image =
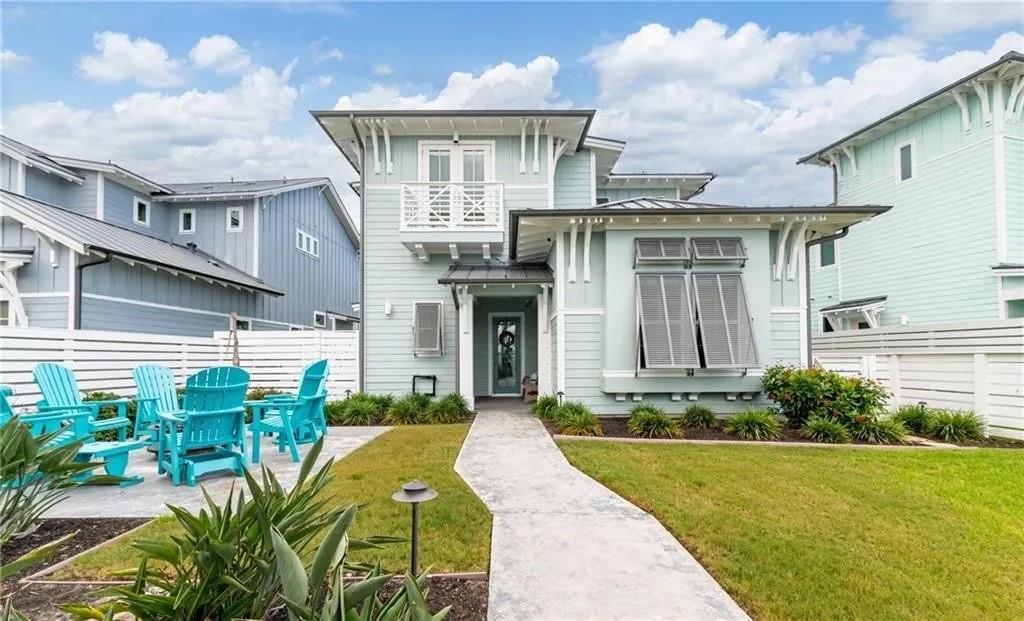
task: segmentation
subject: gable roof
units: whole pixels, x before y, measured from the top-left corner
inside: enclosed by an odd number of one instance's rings
[[[63,166],[46,153],[15,140],[4,135],[0,135],[0,152],[26,165],[60,177],[68,181],[80,184],[84,184],[84,178],[73,171]]]
[[[135,261],[172,271],[271,295],[283,295],[283,293],[253,276],[201,251],[169,242],[79,214],[50,204],[0,189],[0,205],[4,210],[4,215],[11,217],[33,230],[62,244],[81,254],[94,250],[110,254],[127,261]]]
[[[49,158],[65,167],[76,169],[100,172],[110,176],[115,181],[148,193],[166,191],[166,187],[118,165],[111,162],[104,162],[63,156],[49,155]]]
[[[829,164],[824,157],[827,153],[843,146],[847,146],[852,141],[869,141],[884,133],[916,120],[915,112],[922,106],[929,103],[941,103],[941,99],[952,96],[952,91],[988,73],[998,69],[1006,71],[1002,66],[1016,63],[1020,65],[1019,70],[1024,72],[1024,54],[1016,51],[1011,51],[992,63],[911,103],[880,119],[798,160],[797,164],[808,164],[825,165]]]

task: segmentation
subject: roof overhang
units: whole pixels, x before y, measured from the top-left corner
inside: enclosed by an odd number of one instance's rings
[[[577,151],[582,148],[595,112],[590,109],[487,109],[486,110],[314,110],[309,112],[356,170],[360,170],[360,154],[369,140],[371,128],[381,131],[382,124],[386,126],[390,136],[452,136],[456,133],[467,136],[521,135],[523,120],[541,120],[544,124],[543,132],[568,141],[568,148]]]
[[[54,175],[66,180],[80,185],[84,183],[85,179],[60,165],[54,160],[47,161],[49,156],[43,157],[24,148],[21,144],[5,137],[2,143],[2,153],[26,166],[35,168],[48,174]]]
[[[896,129],[934,112],[938,109],[955,102],[954,92],[977,80],[985,81],[994,78],[1005,79],[1024,75],[1024,54],[1017,52],[1010,52],[994,62],[969,75],[941,88],[922,98],[866,126],[815,152],[800,158],[796,163],[826,166],[831,164],[831,154],[839,150],[860,146]]]
[[[624,201],[593,208],[572,210],[528,209],[510,210],[510,257],[523,261],[541,260],[546,257],[555,234],[589,225],[593,231],[624,229],[683,228],[735,228],[740,229],[763,228],[771,229],[804,228],[808,241],[833,235],[853,225],[888,211],[891,207],[874,205],[852,206],[809,206],[751,207],[693,203],[659,200],[659,204],[671,206],[649,209],[628,208],[620,205],[634,201]]]
[[[678,189],[680,200],[685,200],[702,192],[708,184],[717,176],[713,173],[706,172],[702,173],[641,173],[637,174],[629,173],[612,173],[599,178],[599,183],[602,187],[610,189],[637,189],[670,187]]]
[[[438,284],[457,285],[498,285],[521,284],[551,284],[555,281],[552,271],[545,263],[531,264],[492,265],[488,264],[477,265],[473,264],[452,264],[444,275],[438,280]]]
[[[112,163],[105,163],[75,158],[60,156],[48,156],[54,161],[61,165],[69,168],[99,172],[110,177],[115,181],[132,188],[147,193],[164,192],[171,193],[170,189],[166,187]]]
[[[627,142],[612,139],[593,136],[587,136],[584,140],[583,146],[593,151],[595,155],[596,175],[598,179],[602,179],[608,176],[615,167]]]
[[[1024,264],[997,264],[990,269],[999,277],[1009,277],[1024,276]]]
[[[877,296],[873,297],[842,301],[837,304],[820,309],[821,314],[827,317],[835,330],[844,330],[844,320],[857,320],[861,319],[872,329],[880,327],[879,315],[886,307],[887,296]]]

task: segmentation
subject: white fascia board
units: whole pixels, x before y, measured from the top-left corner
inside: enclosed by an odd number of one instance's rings
[[[96,162],[60,156],[49,156],[57,163],[67,167],[104,173],[110,176],[113,181],[146,192],[164,192],[171,193],[170,189],[115,164]]]
[[[53,228],[38,220],[30,214],[21,210],[11,202],[3,200],[4,215],[11,217],[21,223],[24,227],[34,231],[48,239],[67,247],[79,254],[85,254],[88,250],[88,246],[84,242],[69,235],[63,230]]]
[[[8,146],[4,147],[3,154],[20,163],[24,166],[38,169],[42,171],[62,178],[66,180],[80,185],[84,184],[84,178],[61,169],[47,164],[39,159]]]

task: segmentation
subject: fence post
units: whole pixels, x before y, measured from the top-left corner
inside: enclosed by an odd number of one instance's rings
[[[867,354],[861,357],[861,375],[868,379],[875,379],[876,373],[876,354]]]
[[[894,406],[899,407],[902,399],[901,390],[900,356],[896,354],[892,354],[889,358],[890,387],[892,395],[891,399]]]
[[[987,426],[988,422],[988,413],[989,395],[987,354],[983,353],[974,353],[973,376],[974,404],[974,413],[984,421]]]

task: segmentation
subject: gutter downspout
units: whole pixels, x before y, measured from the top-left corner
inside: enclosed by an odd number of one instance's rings
[[[76,270],[75,287],[72,293],[75,299],[73,323],[74,329],[81,329],[82,325],[82,294],[83,272],[85,268],[109,263],[112,259],[112,254],[108,253],[105,254],[104,258],[86,263],[78,262],[74,269]]]
[[[365,267],[366,263],[365,250],[365,226],[366,162],[366,150],[356,124],[354,114],[349,114],[349,120],[355,137],[360,149],[360,168],[359,172],[360,184],[359,200],[360,204],[359,243],[359,301],[360,305],[359,348],[358,370],[359,368],[358,388],[359,392],[365,392],[365,338],[367,310],[365,296]]]

